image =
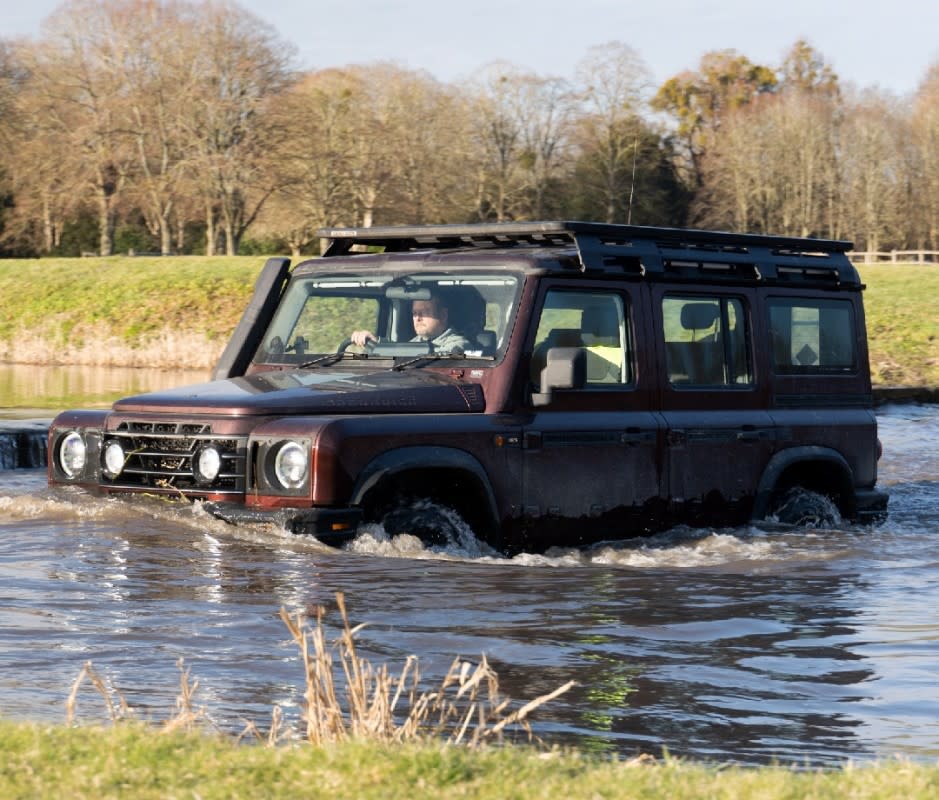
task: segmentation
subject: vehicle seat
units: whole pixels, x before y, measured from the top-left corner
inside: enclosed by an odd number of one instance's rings
[[[615,306],[610,303],[584,308],[581,324],[586,350],[587,382],[592,383],[617,383],[624,382],[623,368],[624,362],[624,351],[620,340],[621,332],[619,319]]]
[[[700,332],[710,330],[720,319],[719,307],[713,303],[688,303],[681,308],[680,324],[682,328],[691,332],[691,341],[668,342],[666,346],[667,366],[671,382],[695,385],[721,385],[725,383],[723,353],[719,329],[707,335],[699,336]]]
[[[476,335],[476,340],[482,351],[483,355],[494,355],[497,348],[497,336],[494,331],[484,330]]]
[[[474,342],[485,326],[485,302],[478,290],[471,287],[447,288],[443,293],[446,299],[449,315],[447,325]]]
[[[530,380],[536,386],[540,386],[541,374],[547,364],[547,353],[549,349],[559,347],[583,347],[584,345],[580,329],[573,328],[557,329],[550,330],[545,340],[538,344],[535,348],[531,358],[530,369]]]

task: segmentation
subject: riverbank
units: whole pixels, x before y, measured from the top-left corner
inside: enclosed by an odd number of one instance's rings
[[[254,282],[266,259],[259,257],[193,257],[137,258],[118,257],[79,259],[0,260],[0,363],[103,365],[211,370],[250,298]],[[939,316],[934,311],[939,292],[939,266],[887,264],[858,266],[866,287],[865,300],[872,380],[877,387],[939,387]]]
[[[258,257],[189,257],[143,258],[117,256],[108,258],[0,260],[0,363],[47,365],[89,365],[209,370],[215,364],[251,296],[255,280],[266,259]]]
[[[513,746],[472,750],[433,743],[386,746],[354,742],[330,747],[238,745],[233,739],[204,734],[167,734],[137,725],[122,725],[111,728],[72,728],[0,722],[0,795],[7,797],[137,798],[196,797],[334,798],[445,798],[503,799],[633,797],[679,800],[706,797],[722,800],[793,798],[880,800],[934,798],[939,790],[939,767],[900,761],[823,771],[778,766],[759,768],[712,766],[669,760],[623,760]]]

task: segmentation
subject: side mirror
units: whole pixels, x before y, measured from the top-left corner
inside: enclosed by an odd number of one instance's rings
[[[533,406],[538,407],[549,405],[554,390],[561,390],[582,389],[586,383],[586,356],[584,348],[574,347],[557,347],[548,349],[546,356],[546,366],[541,370],[539,392],[532,392],[531,401]]]

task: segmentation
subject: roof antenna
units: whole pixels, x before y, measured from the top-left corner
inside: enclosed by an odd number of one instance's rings
[[[636,168],[638,149],[638,134],[637,132],[634,143],[634,151],[632,167],[632,173],[627,217],[627,224],[631,224],[631,217],[635,184]]]

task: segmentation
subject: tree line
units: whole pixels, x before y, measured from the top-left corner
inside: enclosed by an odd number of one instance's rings
[[[695,227],[852,239],[860,250],[939,248],[939,61],[930,68],[913,97],[901,98],[880,89],[845,87],[821,54],[804,41],[796,42],[778,65],[759,65],[736,51],[707,52],[696,67],[655,87],[638,52],[620,41],[597,46],[568,77],[537,75],[505,62],[490,64],[462,83],[442,83],[425,72],[382,62],[306,72],[296,70],[291,47],[268,24],[227,0],[68,0],[47,19],[35,40],[0,40],[0,254],[108,254],[130,248],[164,253],[315,252],[317,227],[573,218],[622,223]]]

